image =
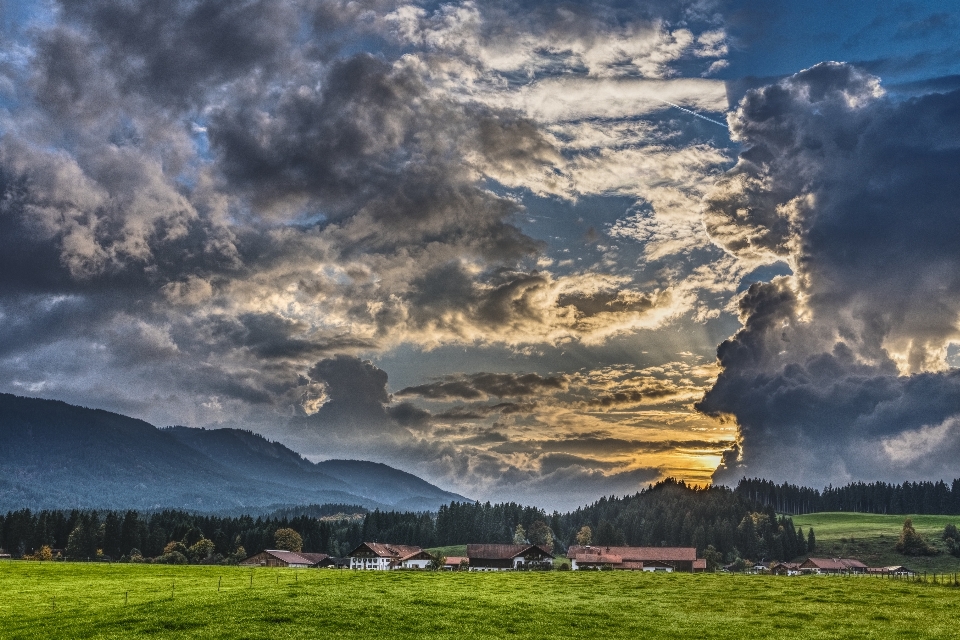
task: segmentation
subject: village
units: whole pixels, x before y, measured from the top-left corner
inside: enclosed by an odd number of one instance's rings
[[[239,562],[240,567],[329,568],[360,570],[427,570],[488,572],[493,571],[607,570],[624,571],[701,573],[708,570],[707,559],[697,557],[697,550],[693,547],[644,547],[572,545],[564,556],[557,556],[544,546],[535,544],[467,544],[465,556],[445,556],[411,545],[363,542],[343,558],[336,558],[326,554],[298,552],[285,550],[265,550]],[[721,566],[720,571],[790,576],[807,575],[866,575],[900,577],[913,576],[915,572],[904,566],[869,567],[861,561],[850,558],[821,558],[811,557],[801,562],[758,562],[749,567]]]

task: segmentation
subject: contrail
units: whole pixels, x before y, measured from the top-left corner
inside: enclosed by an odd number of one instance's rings
[[[662,102],[694,116],[702,119],[725,128],[729,128],[727,124],[711,119],[696,112],[673,103],[665,100],[659,99]]]

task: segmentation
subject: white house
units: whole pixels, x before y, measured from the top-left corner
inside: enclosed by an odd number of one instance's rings
[[[430,555],[417,546],[407,545],[398,545],[368,542],[364,542],[348,554],[351,569],[366,570],[386,570],[400,568],[427,568],[432,558]]]

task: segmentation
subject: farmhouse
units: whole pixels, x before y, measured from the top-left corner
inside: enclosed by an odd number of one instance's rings
[[[269,567],[307,568],[329,566],[334,561],[327,554],[294,552],[283,550],[265,550],[246,559],[239,563],[240,566],[249,567],[263,566]]]
[[[841,558],[810,558],[801,564],[801,569],[805,572],[825,574],[846,573],[867,573],[867,566],[858,560]]]
[[[696,558],[696,547],[639,547],[617,546],[584,546],[574,545],[569,548],[567,556],[571,561],[571,569],[596,569],[608,566],[613,569],[669,572],[676,571],[692,572],[706,570],[706,560]]]
[[[553,555],[548,551],[539,545],[525,544],[521,545],[507,544],[467,544],[467,554],[470,571],[492,571],[548,567],[552,565]]]
[[[418,546],[388,544],[369,542],[364,542],[348,554],[351,569],[378,570],[385,570],[401,568],[427,568],[433,557]]]

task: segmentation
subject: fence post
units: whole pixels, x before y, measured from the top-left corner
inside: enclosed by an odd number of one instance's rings
[[[220,592],[221,585],[222,581],[222,577],[221,575],[218,579],[218,586],[217,591]]]

